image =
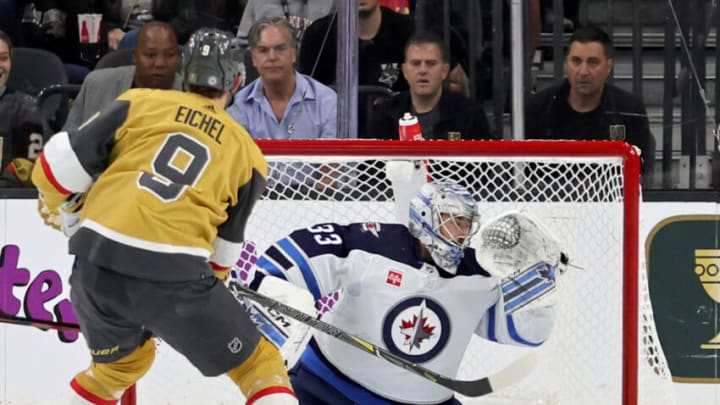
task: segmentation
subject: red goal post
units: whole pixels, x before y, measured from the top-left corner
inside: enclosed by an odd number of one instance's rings
[[[640,160],[636,149],[622,142],[596,141],[430,141],[320,140],[257,140],[270,165],[268,188],[250,216],[246,237],[262,249],[291,230],[323,222],[403,222],[402,213],[407,211],[407,200],[416,190],[419,171],[434,179],[448,179],[467,184],[479,202],[483,220],[509,209],[525,209],[546,222],[550,229],[568,240],[572,260],[583,269],[570,269],[559,281],[558,293],[552,298],[558,311],[558,326],[547,343],[539,348],[543,356],[536,372],[516,387],[479,400],[462,399],[464,403],[521,403],[538,399],[553,403],[670,403],[672,396],[666,363],[655,332],[642,261],[639,238]],[[137,386],[137,403],[195,403],[193,398],[216,399],[219,403],[237,396],[238,390],[222,378],[195,382],[201,376],[171,349],[160,345],[155,366]],[[490,373],[520,352],[495,345],[473,341],[457,378],[474,379]]]

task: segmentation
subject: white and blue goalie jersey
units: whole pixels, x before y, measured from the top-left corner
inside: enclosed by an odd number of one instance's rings
[[[507,314],[499,278],[492,276],[476,262],[474,249],[467,249],[454,277],[443,277],[434,266],[421,261],[419,243],[403,225],[371,223],[344,225],[327,223],[296,231],[272,245],[256,262],[261,272],[286,279],[309,290],[317,301],[333,293],[341,292],[339,301],[323,316],[323,320],[363,339],[383,347],[397,355],[447,376],[455,376],[466,348],[473,333],[499,343],[533,346],[542,344],[551,331],[554,317],[551,307],[524,308]],[[314,337],[318,348],[335,368],[375,394],[395,401],[409,403],[436,403],[452,398],[453,392],[316,330]]]

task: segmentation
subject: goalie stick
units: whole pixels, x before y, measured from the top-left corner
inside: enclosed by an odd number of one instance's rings
[[[52,329],[61,331],[76,332],[80,332],[80,327],[76,324],[34,319],[10,315],[0,310],[0,323],[4,323],[28,326],[31,326],[43,329]]]
[[[271,310],[275,310],[353,346],[378,357],[422,377],[466,396],[477,397],[492,393],[512,384],[530,374],[536,364],[537,356],[535,352],[530,352],[494,374],[475,380],[457,380],[440,374],[391,353],[384,349],[350,334],[336,327],[305,313],[245,287],[233,280],[228,283],[229,290],[239,299],[247,297]]]

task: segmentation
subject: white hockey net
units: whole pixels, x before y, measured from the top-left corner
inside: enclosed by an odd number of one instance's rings
[[[559,240],[575,265],[559,279],[557,292],[553,297],[559,319],[549,341],[537,349],[516,349],[473,338],[457,378],[474,380],[499,369],[526,350],[538,350],[541,362],[531,376],[512,387],[484,398],[462,399],[463,403],[562,404],[660,404],[672,402],[672,387],[663,353],[657,338],[643,270],[639,262],[638,219],[639,165],[626,145],[608,142],[415,142],[305,141],[293,143],[259,142],[271,164],[270,182],[261,202],[256,205],[247,227],[247,239],[254,241],[261,251],[289,232],[321,222],[406,222],[407,200],[426,179],[423,168],[433,180],[455,180],[469,187],[478,201],[483,220],[510,209],[522,209],[542,221]],[[138,403],[194,404],[199,403],[237,403],[239,391],[224,378],[205,379],[182,358],[161,342],[155,366],[137,386]]]

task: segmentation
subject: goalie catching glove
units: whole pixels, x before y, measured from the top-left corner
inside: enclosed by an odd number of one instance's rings
[[[505,313],[512,313],[532,303],[537,303],[539,299],[549,295],[555,290],[557,272],[562,273],[569,262],[568,255],[562,251],[556,238],[537,220],[523,212],[513,211],[502,214],[491,220],[480,229],[479,243],[476,247],[476,259],[487,270],[493,274],[502,277],[501,285],[505,303]]]
[[[546,263],[563,272],[569,261],[569,256],[561,249],[558,241],[539,221],[522,211],[510,211],[490,220],[480,228],[480,238],[475,239],[476,259],[483,267],[494,275],[505,276],[524,270],[540,262]]]

